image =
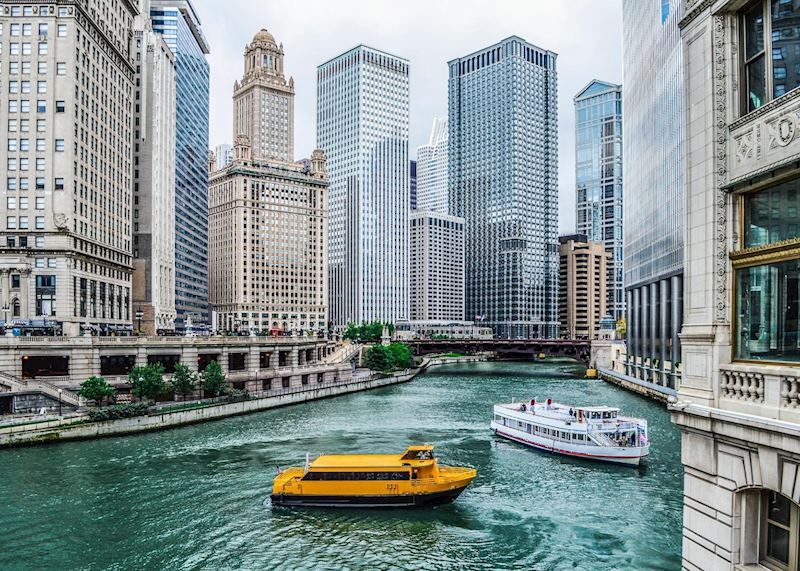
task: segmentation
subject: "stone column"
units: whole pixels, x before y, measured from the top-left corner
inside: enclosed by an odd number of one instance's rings
[[[659,369],[660,373],[660,381],[662,385],[669,386],[669,382],[665,370],[665,362],[667,359],[667,343],[669,336],[669,315],[667,309],[669,297],[669,283],[666,279],[659,282],[660,294],[660,365]]]
[[[641,347],[640,344],[640,324],[639,320],[640,316],[640,310],[641,292],[639,288],[635,288],[632,292],[633,296],[633,307],[631,327],[632,327],[632,348],[631,352],[633,357],[633,368],[632,375],[638,379],[640,371],[637,360],[640,354]]]
[[[657,304],[658,294],[658,283],[654,282],[649,285],[649,313],[650,329],[648,333],[649,337],[650,357],[650,365],[652,370],[654,368],[654,359],[657,353],[657,336],[658,332],[657,328],[658,310]],[[658,382],[656,373],[653,370],[649,379],[654,382]]]
[[[303,348],[299,348],[301,349],[296,349],[292,352],[297,354],[297,364],[298,366],[302,366],[306,364],[305,353],[305,349]]]
[[[297,347],[293,347],[290,352],[288,366],[297,367],[299,363],[299,351]]]
[[[649,337],[650,330],[649,307],[650,302],[648,285],[641,286],[641,304],[640,308],[641,318],[641,341],[642,345],[641,350],[642,374],[641,378],[648,381],[647,364],[647,358],[650,354]]]
[[[279,366],[279,351],[278,347],[273,347],[270,352],[269,369],[277,369]]]
[[[681,352],[679,335],[682,325],[682,309],[680,300],[682,289],[682,276],[671,276],[671,315],[671,334],[672,338],[671,357],[671,362],[672,382],[673,388],[677,388],[676,369],[676,364],[681,361]]]
[[[181,363],[188,366],[192,371],[197,372],[198,370],[198,355],[197,346],[194,344],[183,343],[181,349]]]

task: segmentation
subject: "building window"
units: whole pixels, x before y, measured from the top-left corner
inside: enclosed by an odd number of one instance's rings
[[[762,523],[760,563],[771,569],[779,571],[787,571],[797,569],[800,558],[798,554],[800,530],[800,508],[787,497],[779,493],[770,491],[764,494]]]
[[[64,190],[64,179],[62,178],[55,178],[55,190]]]
[[[67,35],[67,25],[65,24],[59,24],[57,29],[57,33],[58,37],[66,37]]]
[[[731,253],[734,269],[734,290],[735,358],[742,360],[771,361],[800,361],[800,248],[800,178],[740,196],[740,214],[744,249]]]
[[[800,5],[782,0],[759,0],[745,9],[742,15],[743,69],[742,75],[745,84],[746,102],[744,107],[747,113],[760,107],[770,100],[780,96],[800,85],[800,38],[795,32],[795,23],[800,14]]]
[[[56,316],[55,308],[56,276],[52,275],[41,275],[36,277],[36,314],[40,316]]]

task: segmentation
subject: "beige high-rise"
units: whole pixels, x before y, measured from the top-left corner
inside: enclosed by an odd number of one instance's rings
[[[607,266],[611,254],[606,252],[603,243],[589,242],[584,234],[560,237],[560,262],[559,315],[561,334],[574,338],[594,339],[601,319],[607,312]]]
[[[234,105],[233,133],[248,135],[253,159],[269,159],[293,162],[294,144],[294,81],[291,77],[286,81],[283,70],[283,45],[278,46],[273,36],[265,29],[260,29],[246,49],[244,55],[245,70],[242,79],[234,83],[233,107]]]
[[[209,239],[210,297],[215,328],[282,332],[323,332],[328,324],[327,263],[328,208],[326,156],[321,150],[315,150],[310,159],[291,163],[291,123],[284,125],[286,107],[259,105],[259,113],[250,113],[253,108],[242,103],[250,97],[268,98],[268,90],[252,89],[244,96],[250,81],[265,82],[282,76],[282,50],[278,50],[270,34],[264,29],[257,34],[245,54],[245,78],[236,84],[234,97],[234,122],[239,129],[234,146],[233,163],[219,170],[212,152],[209,158]],[[269,149],[283,148],[286,152],[278,159]],[[251,143],[251,135],[259,144],[262,152],[258,153]],[[289,118],[293,93],[289,92],[288,100]],[[283,141],[276,147],[269,146],[275,141]]]
[[[150,24],[149,0],[140,0],[141,15],[135,20],[134,49],[137,55],[136,118],[135,140],[133,258],[134,271],[132,281],[133,316],[142,311],[141,330],[153,336],[160,330],[173,330],[176,316],[175,301],[175,191],[176,93],[174,55],[159,33],[154,33]],[[139,328],[139,319],[134,319],[134,325]]]
[[[0,164],[0,298],[4,318],[31,327],[40,326],[75,335],[85,323],[97,332],[131,328],[132,194],[134,103],[133,21],[138,11],[134,2],[96,0],[87,2],[37,4],[21,1],[4,1],[0,21],[2,103],[0,107],[0,142],[4,151]]]

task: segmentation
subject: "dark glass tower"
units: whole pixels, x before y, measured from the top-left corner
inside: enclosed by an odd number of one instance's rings
[[[209,118],[209,65],[206,59],[209,48],[200,28],[200,21],[189,0],[152,0],[150,12],[154,31],[161,34],[176,57],[176,186],[175,199],[176,221],[175,225],[176,263],[175,276],[177,327],[185,326],[187,318],[191,317],[193,323],[210,323],[208,281],[208,176],[207,169]]]

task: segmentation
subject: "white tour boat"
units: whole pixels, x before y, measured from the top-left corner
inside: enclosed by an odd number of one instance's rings
[[[534,399],[527,403],[498,404],[494,406],[494,415],[490,428],[499,436],[549,452],[635,466],[649,453],[649,443],[647,435],[647,423],[645,419],[619,416],[619,408],[603,406],[589,407],[571,406],[554,403],[549,399],[543,403],[538,403]]]

